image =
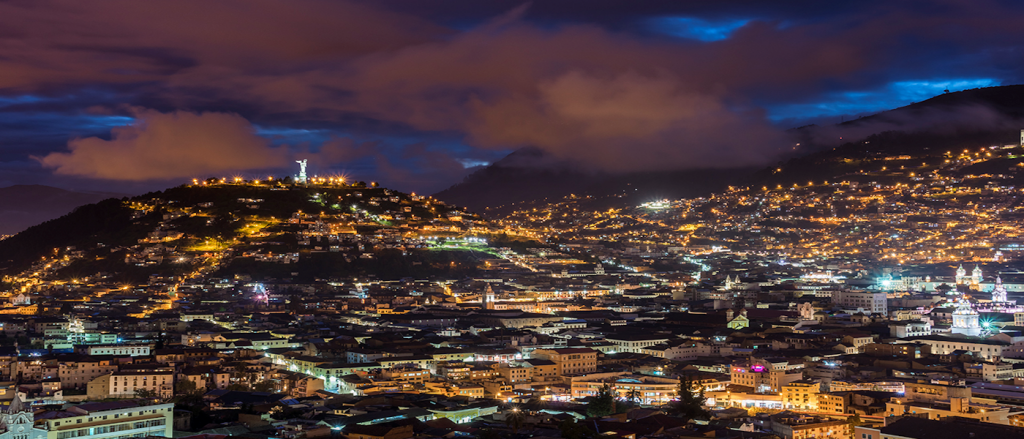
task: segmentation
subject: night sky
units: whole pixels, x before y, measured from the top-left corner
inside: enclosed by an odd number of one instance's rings
[[[261,0],[81,1],[0,1],[0,185],[38,183],[66,188],[136,193],[213,176],[257,177],[295,173],[294,159],[309,158],[311,174],[349,176],[408,191],[434,192],[520,147],[531,146],[592,169],[630,171],[769,163],[792,142],[784,130],[808,123],[835,123],[841,118],[905,105],[943,92],[1024,82],[1024,1],[828,1],[538,0],[533,2],[486,0],[265,1]]]

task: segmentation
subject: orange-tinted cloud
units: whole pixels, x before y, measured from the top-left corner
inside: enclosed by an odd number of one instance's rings
[[[213,111],[195,117],[234,112],[262,126],[300,123],[330,126],[338,132],[363,129],[361,140],[399,130],[409,140],[426,131],[463,139],[472,147],[503,151],[528,145],[608,171],[747,164],[766,160],[787,137],[768,123],[757,106],[767,101],[807,99],[825,91],[876,86],[897,77],[913,77],[922,73],[961,75],[1000,56],[1009,70],[1020,68],[1018,43],[1022,33],[1015,7],[992,0],[942,2],[942,7],[922,7],[917,3],[871,2],[822,18],[783,23],[784,19],[756,17],[726,40],[704,44],[570,19],[573,3],[559,3],[561,22],[531,21],[529,7],[487,23],[478,15],[468,30],[450,28],[407,11],[432,7],[389,0],[387,8],[365,1],[177,0],[78,2],[66,0],[0,2],[0,94],[58,94],[91,86],[113,95],[110,104],[126,103],[164,110]],[[108,170],[99,151],[132,151],[126,157],[143,158],[141,142],[119,131],[111,142],[93,138],[72,141],[72,152],[46,155],[41,161],[61,174],[121,178],[130,170]],[[371,157],[381,152],[369,144],[326,145],[316,157],[330,163],[332,157]],[[166,144],[156,136],[178,134],[132,127],[147,145]],[[130,177],[182,173],[176,166]],[[258,139],[248,138],[253,151],[274,150]],[[211,170],[228,166],[216,158],[199,155],[194,160],[212,160]],[[449,161],[426,161],[423,166],[450,166]],[[228,125],[224,132],[240,132],[239,125]],[[766,2],[746,2],[762,11]],[[831,3],[811,2],[823,9]]]
[[[286,147],[272,147],[266,139],[257,135],[253,126],[245,119],[235,114],[221,113],[194,113],[182,111],[167,113],[141,109],[135,111],[136,121],[131,125],[113,129],[110,141],[95,137],[73,139],[68,144],[69,152],[55,152],[36,159],[45,167],[53,169],[56,174],[97,178],[102,179],[135,181],[193,177],[219,176],[225,172],[274,168],[288,165],[289,153]]]

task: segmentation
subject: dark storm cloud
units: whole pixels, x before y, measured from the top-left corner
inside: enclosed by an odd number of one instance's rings
[[[410,182],[461,176],[467,164],[525,145],[602,169],[629,170],[764,163],[789,139],[764,109],[812,107],[838,93],[883,89],[894,82],[985,78],[995,84],[1021,78],[1019,4],[994,1],[882,2],[644,1],[575,0],[523,2],[451,0],[303,1],[108,1],[97,3],[48,0],[0,2],[0,93],[0,112],[44,120],[63,117],[70,121],[34,137],[28,132],[0,136],[0,150],[16,152],[38,147],[34,155],[57,174],[107,179],[141,180],[189,175],[188,164],[209,172],[287,167],[295,154],[306,154],[325,170],[346,162],[372,163],[380,176]],[[117,150],[119,165],[130,165],[141,172],[119,173],[101,158]],[[230,163],[230,156],[242,153],[253,160]],[[51,143],[66,130],[67,146]],[[192,145],[202,145],[208,156],[193,154]],[[446,146],[462,141],[475,151]],[[168,167],[157,161],[178,154]]]

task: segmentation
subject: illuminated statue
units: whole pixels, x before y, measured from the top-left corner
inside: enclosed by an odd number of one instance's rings
[[[300,173],[296,177],[295,181],[298,183],[303,183],[304,185],[307,181],[306,169],[307,163],[307,159],[304,159],[296,161],[300,166]]]

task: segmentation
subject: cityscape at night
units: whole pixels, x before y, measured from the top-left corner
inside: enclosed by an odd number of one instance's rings
[[[548,0],[321,0],[103,1],[0,1],[0,439],[247,438],[251,439],[608,438],[641,439],[927,439],[1024,438],[1024,30],[1024,4],[1006,0],[820,2]]]

